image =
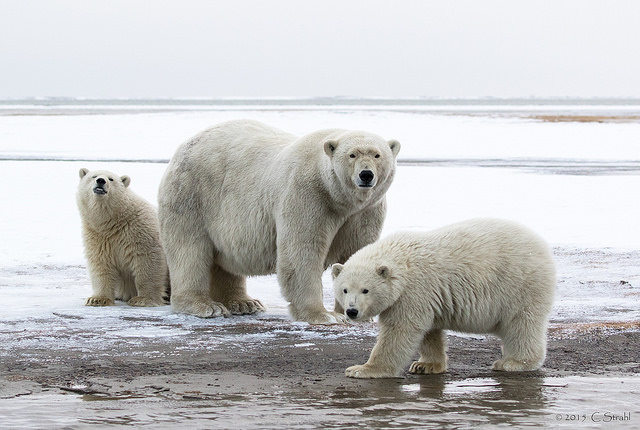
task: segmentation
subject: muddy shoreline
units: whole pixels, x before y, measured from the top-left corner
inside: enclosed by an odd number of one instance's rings
[[[357,380],[344,377],[344,371],[348,366],[365,362],[375,341],[375,324],[371,323],[354,326],[302,326],[277,319],[244,322],[239,317],[236,322],[202,327],[187,334],[167,338],[112,341],[107,348],[93,348],[76,340],[74,348],[22,347],[16,341],[3,355],[0,367],[0,399],[46,392],[73,393],[102,397],[147,396],[159,393],[174,398],[205,398],[218,395],[250,393],[268,393],[279,390],[313,392],[319,395],[338,391],[380,389],[411,383],[438,384],[444,380],[487,377],[532,378],[602,375],[622,376],[640,373],[640,324],[571,326],[559,325],[550,327],[547,357],[542,370],[512,374],[491,371],[490,366],[500,355],[500,341],[492,336],[463,337],[449,334],[449,372],[444,375],[418,376],[405,373],[404,378],[384,380]],[[83,336],[88,339],[101,336],[100,329],[90,333],[77,333],[73,331],[56,331],[47,334],[49,343],[68,344],[72,337]],[[243,342],[209,342],[209,337],[233,339],[235,335],[243,337]],[[30,334],[16,333],[17,338]],[[300,333],[313,334],[311,339]],[[247,341],[253,337],[260,340],[255,342]]]

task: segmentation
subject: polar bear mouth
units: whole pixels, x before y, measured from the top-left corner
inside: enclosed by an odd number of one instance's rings
[[[107,194],[107,191],[103,188],[99,186],[97,186],[93,188],[93,192],[96,194],[102,195]]]

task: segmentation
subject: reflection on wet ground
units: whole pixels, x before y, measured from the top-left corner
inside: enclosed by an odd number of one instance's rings
[[[115,396],[103,396],[98,394],[63,393],[55,391],[3,400],[0,406],[3,428],[74,428],[97,424],[101,425],[116,424],[140,427],[172,428],[177,424],[195,428],[280,428],[291,426],[298,428],[394,428],[428,426],[443,428],[456,428],[510,426],[595,426],[608,423],[640,426],[640,408],[637,401],[640,390],[640,377],[520,377],[516,375],[501,375],[479,378],[457,379],[443,374],[409,381],[397,380],[380,380],[362,384],[356,389],[337,386],[334,391],[320,395],[316,392],[277,390],[270,393],[224,394],[162,390],[150,391],[148,396],[129,395],[125,392]]]

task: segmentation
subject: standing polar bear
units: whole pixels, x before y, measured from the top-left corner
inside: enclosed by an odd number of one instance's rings
[[[334,264],[332,268],[336,298],[345,310],[345,314],[354,321],[367,320],[379,314],[380,334],[367,363],[346,368],[346,376],[357,378],[374,378],[397,377],[416,351],[420,353],[419,361],[412,362],[409,372],[418,374],[439,373],[447,370],[446,339],[443,330],[495,334],[503,340],[503,357],[492,365],[494,370],[517,371],[534,370],[545,360],[548,317],[553,303],[556,284],[555,269],[550,249],[544,241],[526,228],[510,222],[492,219],[477,219],[451,225],[428,233],[397,233],[362,249],[351,257],[344,265]]]
[[[157,216],[154,208],[146,201],[135,194],[128,188],[131,180],[128,176],[118,176],[108,171],[102,170],[90,171],[85,168],[79,170],[80,181],[76,196],[82,222],[82,230],[88,267],[94,294],[86,300],[86,306],[104,306],[113,305],[115,299],[125,300],[131,306],[159,306],[165,304],[163,297],[168,289],[168,274],[165,256],[160,242]]]
[[[235,314],[250,314],[265,310],[261,303],[247,295],[245,277],[277,273],[282,293],[290,303],[289,310],[293,319],[318,324],[346,322],[341,308],[329,313],[324,307],[321,277],[324,270],[335,262],[343,262],[356,251],[379,237],[386,211],[385,194],[392,182],[400,144],[396,140],[387,141],[371,133],[336,129],[324,130],[298,137],[255,121],[239,120],[220,124],[202,132],[181,145],[170,163],[159,188],[159,214],[162,242],[166,253],[171,276],[172,306],[175,311],[205,317]]]

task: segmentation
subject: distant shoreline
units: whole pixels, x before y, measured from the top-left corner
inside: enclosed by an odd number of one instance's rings
[[[64,98],[42,98],[0,99],[0,116],[47,116],[144,114],[207,111],[280,111],[284,112],[301,111],[328,111],[351,112],[360,111],[406,113],[410,114],[471,116],[513,118],[546,122],[640,122],[640,99],[633,98],[625,99],[603,98],[582,99],[564,98],[519,98],[507,99],[487,98],[465,99],[403,98],[266,98],[262,99],[240,98],[208,99],[202,98],[118,99]]]

